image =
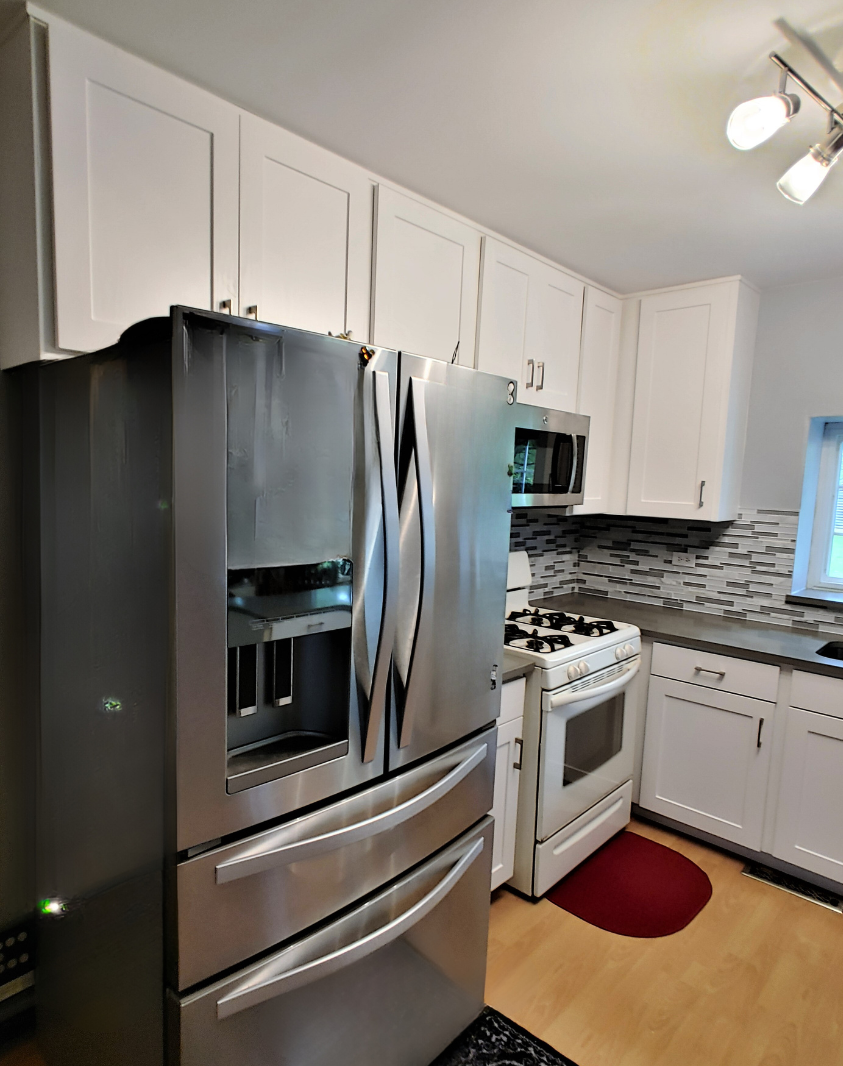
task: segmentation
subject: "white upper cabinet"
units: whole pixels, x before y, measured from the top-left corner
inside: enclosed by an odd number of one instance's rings
[[[587,459],[583,505],[574,508],[574,513],[601,513],[608,510],[610,503],[610,484],[620,341],[622,301],[592,286],[587,286],[585,294],[577,412],[590,416]]]
[[[758,304],[758,294],[737,277],[643,296],[641,302],[627,509],[630,514],[718,521],[733,520],[737,515]]]
[[[491,237],[484,237],[477,356],[477,369],[519,380],[518,401],[565,411],[576,411],[579,374],[584,285],[560,270]]]
[[[254,115],[244,114],[241,119],[240,314],[257,315],[260,319],[322,333],[350,332],[354,339],[369,340],[369,289],[370,285],[373,183],[363,169]]]
[[[456,361],[463,365],[473,366],[474,354],[481,236],[478,231],[451,216],[381,185],[377,194],[372,340],[375,345],[398,349],[450,362],[459,343]]]
[[[226,299],[238,304],[238,109],[207,92],[48,15],[57,343],[63,350],[88,351],[112,344],[127,326],[145,317],[166,315],[174,302],[215,310]]]

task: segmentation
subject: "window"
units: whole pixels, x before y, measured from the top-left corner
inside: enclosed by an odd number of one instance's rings
[[[815,418],[811,422],[800,513],[793,581],[793,595],[828,601],[843,601],[843,419]]]

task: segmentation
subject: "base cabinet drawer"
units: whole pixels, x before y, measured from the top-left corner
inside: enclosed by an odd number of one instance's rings
[[[492,824],[490,818],[381,893],[320,930],[189,996],[169,995],[169,1041],[173,1066],[264,1066],[269,1063],[345,1066],[419,1066],[430,1062],[482,1011],[488,926]]]
[[[784,760],[778,800],[773,854],[778,858],[843,884],[843,719],[790,706],[788,711]]]
[[[651,670],[652,674],[712,689],[735,693],[770,702],[776,702],[779,677],[779,667],[734,657],[658,643],[654,643]]]
[[[176,872],[178,919],[178,958],[171,964],[169,978],[173,988],[184,989],[267,949],[339,911],[417,863],[483,818],[492,806],[497,733],[494,728],[468,742],[391,779],[314,812],[235,843],[207,851],[178,865]]]
[[[754,850],[760,851],[775,705],[728,692],[714,692],[704,687],[652,676],[649,689],[640,796],[641,807]]]

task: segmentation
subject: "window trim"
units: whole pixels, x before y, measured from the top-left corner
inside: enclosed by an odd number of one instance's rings
[[[785,598],[792,602],[812,602],[816,605],[837,608],[843,601],[843,580],[829,578],[826,571],[831,545],[839,465],[843,451],[843,417],[817,417],[810,420],[801,505],[799,515],[791,595]]]

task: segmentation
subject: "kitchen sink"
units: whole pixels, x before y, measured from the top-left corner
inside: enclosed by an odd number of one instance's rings
[[[817,654],[826,657],[839,660],[843,660],[843,641],[832,641],[825,644],[817,650]]]

